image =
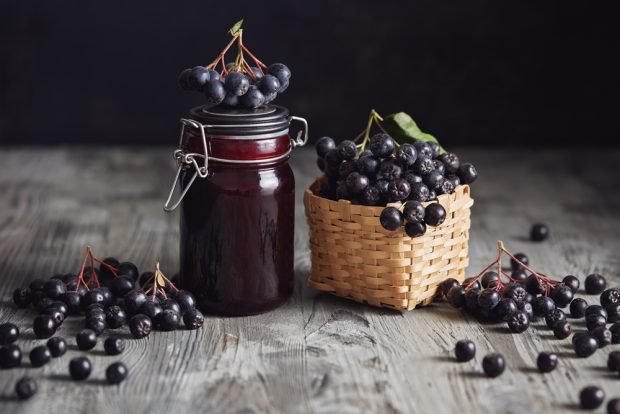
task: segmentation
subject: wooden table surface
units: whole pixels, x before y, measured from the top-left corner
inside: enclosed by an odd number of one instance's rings
[[[620,377],[605,370],[607,354],[620,345],[609,346],[587,359],[575,358],[569,340],[556,340],[541,320],[523,334],[511,334],[504,325],[484,325],[440,302],[405,314],[365,306],[306,288],[309,265],[307,230],[301,199],[302,191],[317,174],[312,150],[297,150],[291,161],[297,177],[296,242],[296,281],[294,297],[281,308],[263,315],[233,318],[208,317],[201,331],[156,332],[141,340],[128,339],[128,349],[118,357],[104,356],[101,342],[88,355],[95,367],[90,380],[80,384],[67,380],[68,359],[84,353],[76,349],[74,339],[82,319],[68,319],[57,334],[69,338],[71,351],[42,368],[29,367],[27,352],[44,341],[35,339],[31,329],[32,311],[17,310],[9,299],[13,290],[36,277],[48,277],[56,272],[76,271],[85,245],[93,245],[96,254],[132,260],[144,271],[160,259],[164,270],[171,274],[177,269],[178,215],[164,213],[161,206],[174,174],[171,150],[138,148],[92,149],[1,149],[0,156],[0,321],[17,322],[23,333],[18,342],[25,354],[21,368],[0,371],[0,413],[183,413],[188,412],[239,413],[557,413],[577,410],[579,389],[588,384],[601,385],[609,397],[620,397]],[[470,149],[456,152],[477,165],[481,178],[473,185],[474,204],[468,275],[474,274],[496,256],[496,240],[501,238],[512,252],[527,252],[535,269],[560,278],[569,273],[582,278],[593,271],[605,275],[612,286],[620,285],[619,270],[620,198],[619,151],[494,151]],[[481,357],[492,351],[505,354],[507,370],[500,378],[488,379],[481,374]],[[24,373],[37,378],[40,391],[28,402],[14,401],[13,385]],[[102,382],[107,364],[120,359],[129,367],[129,377],[121,386],[108,386]],[[467,337],[476,343],[478,352],[473,362],[455,363],[451,352],[456,341]],[[542,375],[535,368],[536,355],[543,350],[558,352],[560,363],[554,372]],[[537,220],[549,224],[553,237],[537,245],[527,240],[530,225]],[[579,293],[593,304],[599,298]],[[585,330],[582,322],[573,323],[575,330]]]

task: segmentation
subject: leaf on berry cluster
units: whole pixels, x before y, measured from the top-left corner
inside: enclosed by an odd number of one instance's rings
[[[399,112],[385,116],[381,124],[390,135],[398,142],[402,144],[408,141],[422,141],[439,143],[438,141],[433,135],[423,132],[411,116],[403,112]],[[440,146],[441,153],[445,152],[444,148]]]
[[[242,26],[244,19],[241,19],[235,23],[231,28],[229,31],[230,34],[234,36],[235,35],[238,33]]]

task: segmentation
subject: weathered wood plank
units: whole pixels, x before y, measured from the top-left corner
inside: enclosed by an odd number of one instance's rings
[[[26,353],[22,368],[0,372],[0,412],[22,413],[39,412],[164,413],[169,411],[235,413],[289,412],[346,413],[377,412],[397,413],[460,412],[498,413],[563,412],[575,407],[579,388],[590,383],[602,385],[610,396],[620,396],[616,376],[603,371],[609,347],[584,360],[573,357],[569,339],[557,342],[541,321],[523,335],[512,335],[502,326],[484,325],[440,303],[405,314],[367,307],[310,290],[305,285],[309,267],[305,218],[300,194],[317,174],[312,151],[297,151],[292,161],[297,176],[296,245],[296,289],[293,298],[281,308],[265,315],[237,318],[208,317],[203,330],[155,333],[145,340],[128,340],[129,349],[118,358],[102,355],[102,340],[90,355],[95,367],[90,381],[80,384],[65,380],[68,360],[81,353],[75,349],[41,369],[28,367],[27,352],[42,341],[35,339],[30,328],[31,314],[11,306],[8,299],[13,289],[32,279],[75,268],[86,244],[91,244],[99,254],[131,259],[144,269],[159,259],[170,274],[177,266],[178,216],[164,214],[160,207],[174,173],[169,151],[159,149],[129,148],[121,149],[13,149],[0,152],[0,281],[0,321],[11,320],[25,328],[19,343]],[[475,200],[471,237],[471,274],[494,258],[496,240],[501,237],[512,251],[526,251],[537,270],[562,277],[570,272],[582,278],[593,270],[605,274],[613,285],[620,285],[619,233],[620,177],[610,172],[620,161],[619,151],[540,152],[463,150],[461,155],[477,164],[482,177],[472,190]],[[482,355],[491,350],[506,354],[509,368],[501,377],[491,381],[479,374]],[[26,373],[39,379],[40,393],[24,404],[10,399],[15,380]],[[102,384],[106,365],[119,358],[130,367],[130,379],[117,388]],[[457,365],[450,356],[455,341],[467,337],[478,344],[478,357],[472,362]],[[534,369],[537,353],[543,350],[555,350],[561,357],[560,367],[551,374],[541,375]],[[549,223],[554,237],[548,242],[534,245],[525,238],[533,220]],[[68,320],[58,333],[73,340],[81,322]]]

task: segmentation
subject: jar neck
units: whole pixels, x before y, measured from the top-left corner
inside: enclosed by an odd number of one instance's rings
[[[217,159],[226,160],[233,165],[237,160],[239,164],[246,164],[250,162],[275,162],[281,159],[286,159],[292,148],[291,141],[287,130],[278,133],[255,135],[236,136],[232,135],[210,135],[205,130],[205,135],[208,153],[211,162],[218,162]],[[183,137],[181,146],[184,151],[203,154],[204,151],[201,133],[191,130],[186,130]]]

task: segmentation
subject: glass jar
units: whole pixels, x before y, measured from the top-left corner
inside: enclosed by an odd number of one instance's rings
[[[290,153],[295,146],[304,145],[307,139],[307,124],[304,119],[290,116],[286,107],[267,105],[255,110],[249,110],[195,107],[191,110],[189,119],[183,119],[179,149],[174,152],[178,165],[177,177],[164,209],[170,212],[180,204],[180,287],[194,293],[199,307],[203,312],[227,315],[246,315],[260,313],[276,308],[287,300],[293,292],[294,221],[295,187],[293,173],[288,163]],[[295,140],[289,137],[289,127],[292,121],[300,121],[304,127]],[[171,206],[171,200],[177,181],[181,187],[181,199]]]

